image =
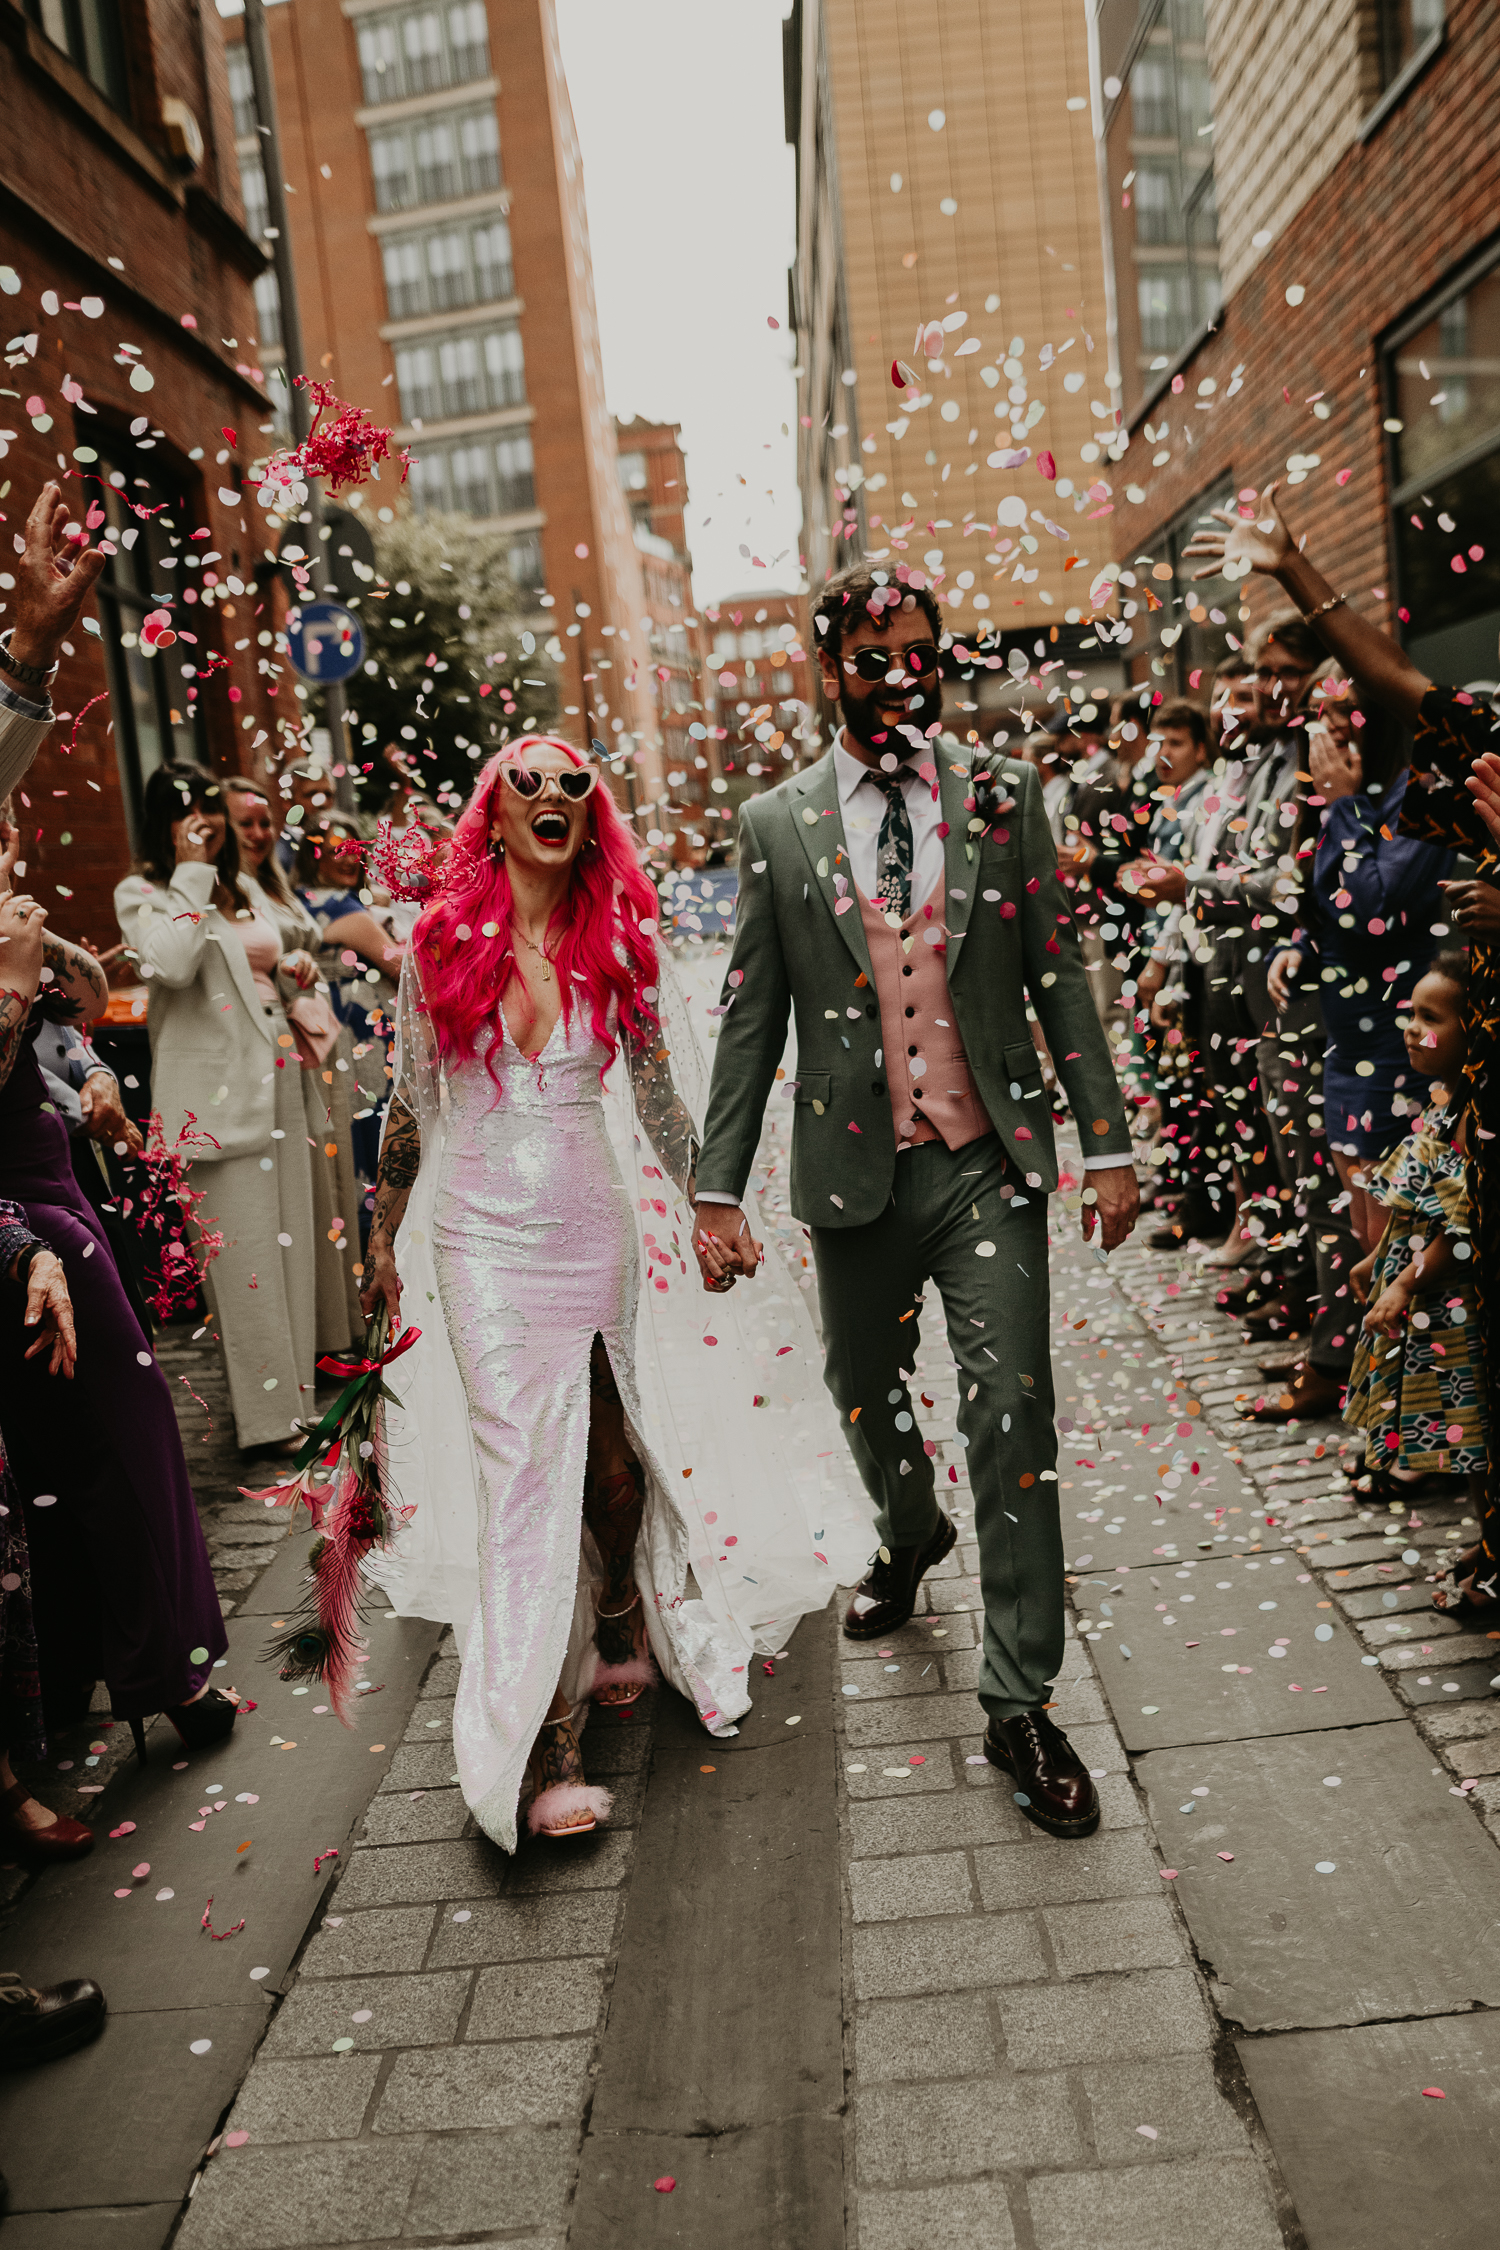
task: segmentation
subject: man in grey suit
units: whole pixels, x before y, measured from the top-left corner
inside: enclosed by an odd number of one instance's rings
[[[794,1008],[797,1046],[790,1201],[811,1234],[825,1331],[825,1377],[874,1508],[881,1545],[844,1618],[848,1638],[872,1640],[908,1622],[921,1578],[953,1548],[957,1529],[938,1504],[932,1458],[915,1423],[910,1390],[924,1285],[937,1282],[960,1379],[959,1442],[966,1448],[984,1613],[979,1699],[987,1715],[985,1754],[1012,1778],[1027,1815],[1056,1836],[1087,1836],[1100,1818],[1092,1780],[1044,1708],[1064,1651],[1063,1572],[1049,1347],[1046,1195],[1058,1185],[1050,1116],[1026,1005],[1030,994],[1087,1152],[1084,1231],[1111,1249],[1133,1226],[1139,1199],[1121,1097],[1092,1000],[1034,769],[1021,761],[977,759],[939,729],[941,613],[929,588],[862,563],[832,578],[814,605],[822,685],[844,720],[829,756],[741,808],[738,921],[699,1165],[695,1234],[718,1238],[736,1271],[752,1276],[761,1257],[740,1208]]]

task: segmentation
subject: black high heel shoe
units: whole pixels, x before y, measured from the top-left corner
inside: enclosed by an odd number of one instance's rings
[[[227,1738],[240,1712],[254,1710],[254,1702],[237,1701],[216,1687],[210,1687],[203,1696],[167,1709],[163,1714],[172,1724],[184,1746],[191,1750],[215,1746]],[[143,1765],[146,1761],[144,1721],[137,1716],[128,1720],[138,1761]]]

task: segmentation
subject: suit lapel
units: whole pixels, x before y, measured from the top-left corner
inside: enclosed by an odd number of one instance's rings
[[[835,762],[832,752],[795,780],[791,816],[817,890],[856,963],[873,984],[873,973],[851,868],[838,793]],[[834,880],[835,875],[845,878],[843,913],[836,911],[841,902]]]
[[[934,745],[943,817],[948,831],[945,841],[946,895],[943,912],[949,935],[948,971],[951,977],[970,918],[978,875],[979,845],[969,840],[968,823],[971,816],[963,801],[971,792],[971,765],[967,756],[941,740]]]

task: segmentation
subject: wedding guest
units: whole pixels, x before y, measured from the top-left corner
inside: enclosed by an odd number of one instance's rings
[[[186,1140],[188,1188],[204,1193],[196,1215],[206,1295],[223,1347],[240,1447],[297,1449],[289,1433],[314,1401],[317,1287],[313,1171],[298,1053],[287,1010],[314,982],[310,956],[284,953],[282,933],[261,890],[241,874],[237,842],[219,782],[192,765],[159,767],[145,785],[142,859],[114,894],[119,925],[147,988],[154,1102],[167,1150]]]
[[[285,964],[294,964],[300,989],[287,1012],[300,1063],[307,1136],[311,1144],[316,1246],[316,1339],[319,1353],[343,1353],[363,1330],[358,1301],[359,1191],[355,1165],[351,1094],[353,1083],[352,1039],[343,1033],[315,957],[320,941],[319,924],[300,900],[278,856],[275,820],[267,794],[246,777],[229,776],[223,784],[227,814],[236,832],[244,878],[258,886],[259,903],[280,934]],[[312,972],[304,985],[304,966]]]
[[[10,893],[0,903],[0,944],[8,987],[0,999],[0,1197],[19,1208],[25,1228],[60,1259],[76,1326],[77,1362],[59,1310],[52,1335],[18,1348],[41,1323],[27,1268],[41,1253],[21,1245],[15,1270],[28,1284],[27,1303],[0,1322],[0,1420],[25,1518],[43,1695],[49,1724],[64,1724],[88,1711],[96,1681],[105,1679],[115,1715],[128,1721],[143,1759],[145,1718],[163,1712],[189,1747],[221,1740],[235,1721],[236,1699],[211,1687],[211,1669],[228,1644],[182,1449],[171,1391],[130,1308],[102,1228],[74,1179],[65,1126],[50,1102],[25,1029],[47,969],[44,1011],[92,1021],[108,1003],[106,979],[93,956],[45,931],[46,911],[26,895]],[[59,1442],[57,1373],[73,1382],[65,1442]]]
[[[353,1119],[353,1143],[356,1169],[362,1182],[374,1183],[381,1126],[390,1084],[389,1061],[395,1001],[404,945],[393,936],[391,905],[363,904],[360,893],[367,890],[365,861],[366,843],[352,819],[337,814],[318,823],[300,842],[296,863],[297,898],[322,929],[318,968],[329,984],[333,1006],[353,1042],[351,1059],[358,1102]]]

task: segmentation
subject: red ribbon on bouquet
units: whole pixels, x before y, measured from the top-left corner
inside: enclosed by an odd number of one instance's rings
[[[319,1359],[316,1364],[319,1370],[346,1379],[354,1378],[384,1368],[409,1350],[420,1338],[422,1330],[409,1326],[403,1332],[399,1340],[377,1357],[365,1357],[357,1361],[349,1361],[330,1356]]]

